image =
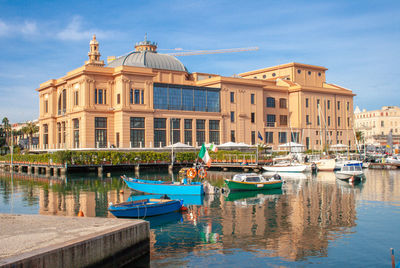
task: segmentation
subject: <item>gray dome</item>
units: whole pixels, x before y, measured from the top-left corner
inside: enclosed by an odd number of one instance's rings
[[[174,57],[170,55],[163,54],[159,54],[155,52],[149,51],[136,51],[124,56],[119,57],[108,64],[108,67],[117,67],[122,65],[126,66],[145,67],[150,68],[170,70],[177,71],[183,71],[187,72],[186,68],[179,60]]]

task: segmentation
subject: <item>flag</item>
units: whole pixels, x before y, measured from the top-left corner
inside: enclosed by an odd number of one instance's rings
[[[263,138],[260,132],[258,130],[258,137],[262,142]]]
[[[218,151],[218,149],[215,144],[211,144],[209,148],[211,151],[216,152]]]
[[[209,167],[210,167],[211,163],[211,159],[206,148],[204,142],[199,153],[198,157],[202,159],[205,164]]]

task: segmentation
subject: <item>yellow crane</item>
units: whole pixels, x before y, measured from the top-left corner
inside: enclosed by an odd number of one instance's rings
[[[173,56],[183,56],[198,55],[213,54],[230,53],[248,51],[256,51],[260,49],[257,47],[247,47],[245,48],[234,48],[228,49],[208,50],[199,50],[183,52],[165,53],[165,54]],[[173,50],[184,50],[181,48],[177,48]]]

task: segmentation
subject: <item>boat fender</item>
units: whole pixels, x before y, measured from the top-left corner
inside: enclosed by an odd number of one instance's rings
[[[195,178],[196,174],[196,170],[193,168],[189,168],[187,171],[187,177],[191,179]]]
[[[203,168],[201,168],[198,172],[199,177],[201,178],[205,178],[207,175],[207,173],[205,169]]]

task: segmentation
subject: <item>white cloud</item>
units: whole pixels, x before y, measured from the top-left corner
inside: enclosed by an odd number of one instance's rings
[[[26,21],[23,25],[20,26],[20,32],[26,35],[32,35],[37,33],[37,27],[36,22],[30,22]]]
[[[58,38],[62,40],[70,40],[74,41],[85,40],[89,40],[92,36],[94,33],[98,37],[103,38],[103,39],[112,34],[111,33],[111,32],[99,30],[97,29],[92,29],[84,30],[82,26],[82,19],[80,16],[76,16],[74,17],[73,17],[71,22],[67,25],[65,29],[61,30],[57,35],[57,39]],[[115,37],[115,32],[111,35],[114,35]]]
[[[1,19],[0,21],[0,36],[6,35],[9,29],[9,28]]]
[[[0,36],[9,36],[14,35],[31,36],[37,34],[37,29],[36,22],[32,22],[26,21],[22,23],[10,22],[5,22],[1,20],[0,21]]]

